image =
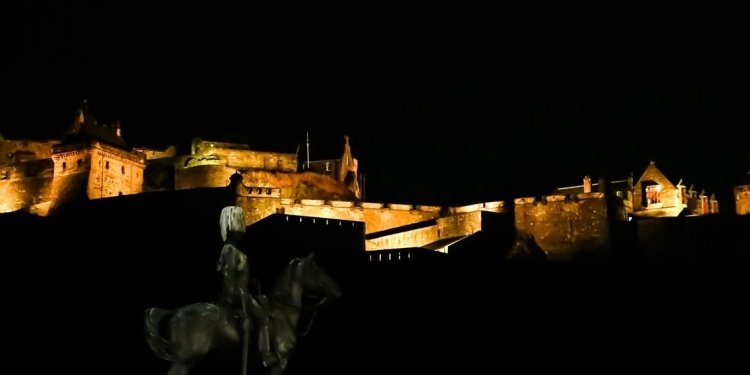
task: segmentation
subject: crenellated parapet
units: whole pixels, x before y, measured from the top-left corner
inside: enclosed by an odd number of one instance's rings
[[[573,198],[567,195],[560,194],[548,195],[537,197],[523,197],[514,199],[515,206],[532,205],[545,205],[551,203],[556,203],[560,202],[574,204],[581,201],[602,199],[606,198],[604,194],[600,192],[591,192],[587,193],[580,193],[573,196]]]

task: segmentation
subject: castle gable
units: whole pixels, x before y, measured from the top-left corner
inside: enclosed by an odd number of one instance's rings
[[[663,189],[664,188],[668,188],[675,189],[675,187],[663,173],[656,167],[655,163],[652,162],[646,169],[642,175],[639,179],[637,183],[637,187],[641,186],[644,183],[651,181],[661,185]]]
[[[653,160],[639,179],[634,188],[634,211],[639,212],[638,215],[653,216],[645,211],[652,210],[658,216],[678,216],[684,206],[682,200],[680,191],[656,166]]]

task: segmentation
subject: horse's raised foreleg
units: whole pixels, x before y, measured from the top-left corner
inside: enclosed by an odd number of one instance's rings
[[[288,363],[288,359],[286,358],[281,358],[279,363],[276,364],[267,368],[266,375],[283,375],[283,374]]]
[[[170,369],[167,375],[187,375],[190,369],[190,366],[183,364],[179,363],[175,363]]]

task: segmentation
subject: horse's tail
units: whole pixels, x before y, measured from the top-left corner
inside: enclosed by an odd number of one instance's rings
[[[145,322],[146,340],[149,347],[158,357],[171,362],[173,357],[170,351],[171,343],[159,335],[159,322],[167,315],[171,314],[173,310],[162,309],[153,307],[146,309],[144,318]]]

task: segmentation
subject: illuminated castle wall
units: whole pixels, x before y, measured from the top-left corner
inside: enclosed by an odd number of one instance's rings
[[[702,190],[699,195],[693,186],[687,188],[680,180],[675,186],[656,166],[652,160],[634,187],[634,212],[635,216],[654,217],[675,217],[681,215],[689,216],[694,215],[714,214],[719,212],[719,203],[716,199],[714,194],[708,195]]]
[[[21,210],[43,216],[79,199],[96,199],[158,191],[232,187],[234,202],[243,208],[249,226],[277,212],[323,220],[345,220],[365,223],[366,250],[376,250],[418,247],[447,252],[448,246],[481,230],[481,212],[507,212],[504,202],[489,202],[459,207],[417,206],[406,204],[362,202],[358,164],[346,136],[340,158],[299,163],[297,154],[254,150],[243,144],[193,139],[190,155],[178,155],[174,146],[161,150],[129,147],[124,141],[120,124],[100,125],[87,110],[81,108],[67,133],[59,140],[32,141],[0,139],[0,213]],[[552,257],[567,259],[582,249],[602,249],[607,247],[610,236],[608,222],[628,219],[628,215],[639,217],[666,217],[698,215],[718,212],[718,203],[714,197],[684,186],[681,181],[675,185],[652,162],[635,184],[631,178],[607,183],[612,204],[608,206],[604,190],[586,176],[582,185],[556,189],[555,194],[538,198],[519,198],[514,201],[515,230],[533,235],[538,245]],[[737,214],[750,213],[750,183],[735,188]]]
[[[50,159],[52,151],[52,146],[60,142],[59,140],[34,141],[30,140],[7,140],[0,137],[0,166],[9,165],[15,163],[37,160]]]
[[[447,246],[481,230],[481,210],[497,212],[504,209],[502,202],[497,202],[454,208],[361,202],[357,159],[353,157],[348,137],[344,139],[343,151],[340,158],[313,161],[300,166],[296,154],[252,150],[248,145],[197,139],[193,141],[190,155],[177,155],[174,146],[164,150],[129,147],[122,138],[120,124],[100,125],[89,112],[81,108],[69,132],[60,141],[32,142],[3,140],[3,150],[7,150],[6,166],[0,176],[8,176],[0,184],[3,197],[1,209],[6,212],[24,209],[39,215],[52,214],[58,208],[81,199],[96,199],[141,193],[145,191],[227,187],[235,175],[235,203],[243,207],[249,226],[274,213],[280,212],[322,220],[333,219],[363,222],[368,236],[365,248],[371,250],[394,248],[424,247],[447,252]],[[39,159],[33,169],[26,159]],[[24,155],[24,161],[19,161],[19,155]],[[24,152],[18,147],[27,147]]]
[[[564,195],[554,195],[544,196],[539,199],[532,197],[515,199],[515,226],[518,231],[532,235],[537,245],[553,259],[563,259],[575,257],[578,252],[589,250],[603,250],[609,248],[609,215],[614,214],[618,220],[627,220],[627,214],[620,200],[615,211],[610,214],[604,193],[599,192],[579,193],[572,199]]]
[[[344,151],[339,163],[353,166],[339,178],[328,174],[304,170],[298,172],[299,167],[296,154],[271,152],[251,150],[247,145],[222,142],[207,141],[196,139],[191,146],[192,154],[178,159],[175,163],[175,189],[179,190],[206,187],[223,187],[229,185],[229,178],[236,173],[243,175],[243,183],[249,188],[261,189],[259,194],[268,189],[275,191],[280,198],[307,199],[354,200],[361,198],[357,181],[356,159],[351,156],[351,151],[347,140],[344,147]]]
[[[142,191],[146,154],[129,148],[122,138],[120,124],[106,125],[99,124],[93,116],[82,108],[75,118],[71,127],[62,139],[55,141],[34,142],[30,141],[0,140],[0,147],[3,151],[6,166],[0,168],[0,190],[3,198],[0,202],[0,212],[9,212],[19,210],[27,210],[32,213],[45,216],[68,203],[81,199],[97,199],[122,195],[137,194]]]
[[[51,193],[54,171],[54,167],[51,159],[20,162],[0,167],[0,213],[10,212],[25,209],[34,214],[46,215],[51,199]]]

